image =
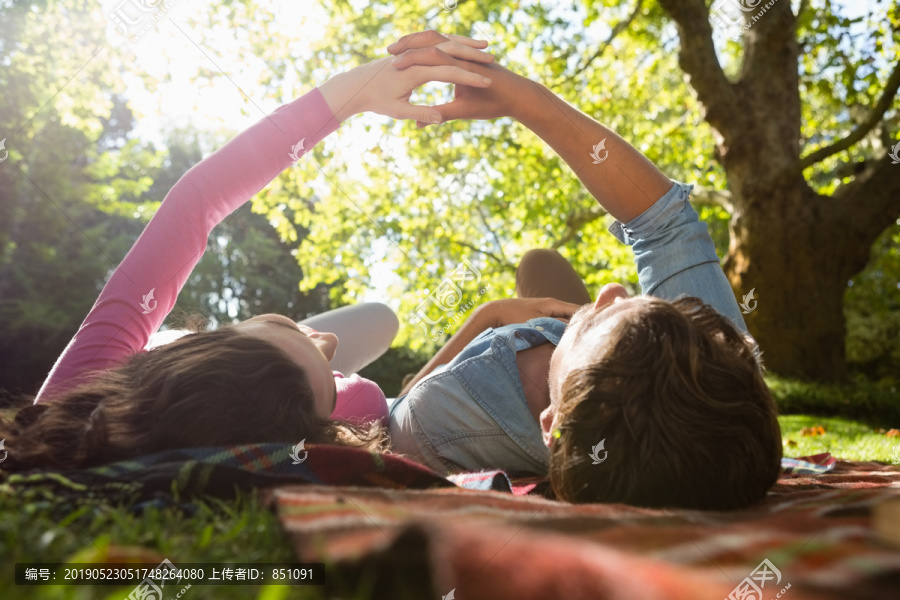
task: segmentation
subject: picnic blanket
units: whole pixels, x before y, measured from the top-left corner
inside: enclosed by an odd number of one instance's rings
[[[570,505],[539,496],[539,486],[511,484],[512,494],[451,488],[416,490],[400,490],[323,486],[286,486],[267,492],[294,544],[299,561],[326,561],[337,566],[345,582],[362,580],[375,598],[444,598],[457,600],[622,599],[758,600],[819,598],[872,600],[900,597],[900,551],[878,540],[871,527],[871,508],[881,501],[900,497],[900,468],[879,463],[837,461],[827,454],[786,462],[783,476],[764,501],[744,510],[727,512],[637,508],[619,504]],[[493,480],[497,473],[463,476]]]
[[[400,457],[336,446],[308,444],[302,453],[295,453],[289,444],[250,444],[224,447],[190,448],[165,452],[88,469],[62,472],[40,471],[10,474],[0,481],[0,493],[16,494],[25,501],[48,501],[64,510],[71,504],[94,500],[100,502],[129,505],[137,511],[149,505],[179,507],[190,512],[193,499],[206,496],[231,499],[241,492],[291,483],[369,486],[397,489],[425,489],[436,486],[453,487],[453,483],[423,466]]]
[[[65,511],[88,500],[128,504],[134,509],[160,504],[191,510],[197,497],[212,495],[229,499],[241,491],[264,488],[264,499],[271,502],[292,538],[299,561],[324,561],[333,567],[329,593],[345,598],[367,589],[373,598],[528,600],[532,598],[601,599],[714,599],[896,598],[900,583],[900,552],[876,540],[869,521],[873,505],[900,496],[900,468],[878,463],[837,461],[829,455],[784,460],[782,477],[764,502],[742,511],[723,512],[645,509],[613,504],[571,505],[554,501],[546,480],[495,471],[461,474],[446,478],[401,457],[339,447],[309,445],[301,456],[284,444],[259,444],[219,448],[184,449],[79,471],[12,474],[0,481],[0,493],[16,493],[23,502],[51,501]]]

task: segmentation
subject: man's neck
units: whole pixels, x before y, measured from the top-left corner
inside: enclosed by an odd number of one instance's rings
[[[550,404],[549,387],[549,374],[550,358],[556,347],[551,343],[546,343],[516,353],[516,361],[520,378],[529,410],[536,422],[540,422],[540,414]]]

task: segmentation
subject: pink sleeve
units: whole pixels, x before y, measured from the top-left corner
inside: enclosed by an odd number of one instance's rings
[[[51,370],[34,402],[44,401],[89,378],[91,373],[106,369],[143,350],[151,334],[158,329],[176,302],[177,296],[206,247],[208,237],[214,227],[261,190],[273,179],[294,162],[290,155],[294,146],[303,140],[299,154],[305,153],[339,126],[318,88],[281,107],[234,138],[223,147],[193,167],[175,184],[142,234],[110,278],[90,312]]]

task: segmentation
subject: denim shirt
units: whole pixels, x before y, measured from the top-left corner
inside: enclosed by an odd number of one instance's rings
[[[473,340],[449,363],[440,367],[395,402],[390,410],[389,427],[393,449],[439,471],[498,469],[547,474],[550,453],[543,443],[541,428],[529,411],[515,361],[516,352],[546,343],[557,345],[565,329],[565,324],[555,319],[538,318],[519,325],[510,325],[485,331]],[[747,330],[731,288],[722,270],[707,228],[688,201],[692,186],[674,182],[673,187],[649,209],[626,224],[617,221],[608,229],[620,241],[632,247],[643,294],[670,300],[686,295],[696,296],[730,319],[743,333]]]

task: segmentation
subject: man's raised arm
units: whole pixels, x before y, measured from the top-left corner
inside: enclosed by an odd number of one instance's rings
[[[517,93],[522,103],[515,118],[549,144],[566,162],[597,201],[618,221],[626,223],[642,213],[669,190],[673,184],[650,160],[617,134],[570,105],[541,84],[519,77],[516,84],[522,88]]]
[[[455,119],[490,119],[506,116],[514,118],[537,134],[562,157],[597,201],[618,221],[626,223],[642,213],[674,185],[653,163],[617,134],[571,106],[542,85],[518,75],[495,63],[479,64],[459,60],[457,65],[492,79],[491,85],[485,89],[456,85],[455,101],[435,108],[443,114],[445,121]],[[437,45],[406,50],[393,64],[400,69],[418,65],[438,64],[442,60]],[[434,32],[423,32],[402,38],[387,49],[392,52],[409,47],[409,38],[416,36],[414,44],[430,43],[429,35],[439,35]]]

